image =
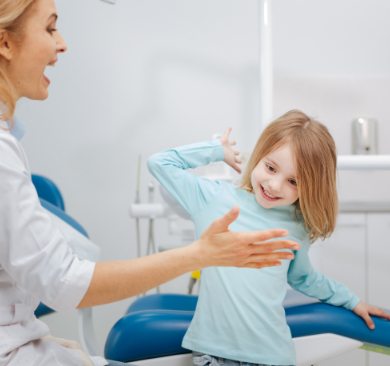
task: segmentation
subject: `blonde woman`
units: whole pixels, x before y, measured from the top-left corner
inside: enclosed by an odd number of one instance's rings
[[[96,263],[78,259],[70,249],[64,237],[48,213],[41,206],[33,185],[26,157],[20,144],[12,135],[12,120],[17,100],[22,97],[37,100],[47,99],[50,81],[44,73],[46,68],[55,64],[59,55],[66,51],[66,45],[56,27],[58,14],[53,0],[0,0],[0,225],[0,366],[40,365],[106,365],[106,360],[92,359],[71,342],[52,338],[46,325],[34,317],[34,311],[40,300],[57,310],[98,305],[120,300],[145,291],[186,272],[212,265],[251,267],[262,267],[271,266],[291,254],[277,251],[283,248],[297,248],[297,244],[280,238],[285,235],[285,230],[273,230],[237,233],[230,232],[228,227],[237,218],[239,211],[236,207],[213,223],[198,240],[187,247],[138,259]]]
[[[193,351],[193,363],[198,366],[281,365],[295,365],[295,355],[290,332],[282,304],[288,284],[299,291],[333,305],[344,306],[362,317],[370,328],[374,327],[370,314],[390,319],[390,315],[379,309],[362,302],[344,286],[315,271],[310,264],[308,253],[310,243],[319,238],[328,237],[334,230],[337,211],[336,174],[336,151],[334,141],[325,126],[296,109],[285,114],[266,127],[259,139],[250,158],[240,187],[221,181],[211,181],[189,173],[187,169],[218,161],[224,161],[237,171],[241,171],[239,154],[230,140],[230,129],[218,140],[184,146],[156,154],[149,159],[149,170],[190,215],[198,233],[229,207],[238,204],[241,208],[241,216],[231,225],[232,230],[262,230],[274,227],[281,227],[288,230],[290,239],[301,243],[301,249],[295,253],[295,259],[283,261],[280,266],[259,270],[211,267],[203,270],[198,303],[193,320],[183,340],[183,347]]]

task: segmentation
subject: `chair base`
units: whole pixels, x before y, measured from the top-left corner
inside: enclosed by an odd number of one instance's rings
[[[333,334],[327,333],[328,334],[323,334],[308,336],[293,338],[297,356],[297,366],[310,366],[360,347],[363,343],[349,338]],[[139,366],[192,366],[192,354],[182,354],[173,356],[163,357],[146,360],[132,362],[128,365]]]

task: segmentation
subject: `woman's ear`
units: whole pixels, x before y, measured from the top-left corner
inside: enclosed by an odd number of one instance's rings
[[[11,45],[11,41],[9,36],[9,32],[7,30],[3,29],[1,29],[0,32],[0,56],[4,57],[6,60],[10,61],[12,57]]]

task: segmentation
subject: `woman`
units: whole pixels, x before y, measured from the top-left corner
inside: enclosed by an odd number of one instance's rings
[[[117,301],[143,292],[186,272],[209,266],[237,266],[259,268],[279,264],[281,259],[289,259],[291,254],[279,250],[284,248],[297,249],[297,243],[284,240],[266,241],[286,235],[285,230],[271,230],[264,232],[232,233],[227,227],[238,217],[239,211],[236,207],[211,225],[198,240],[186,247],[172,250],[139,259],[93,263],[74,256],[61,233],[40,204],[32,183],[27,161],[22,148],[11,134],[12,120],[16,102],[21,97],[37,100],[47,99],[50,81],[44,74],[45,67],[56,64],[58,54],[66,52],[66,45],[56,27],[57,13],[54,0],[0,0],[0,94],[1,108],[0,151],[0,365],[93,365],[91,358],[74,348],[72,344],[48,337],[49,331],[46,325],[34,317],[33,313],[40,300],[57,310],[79,307],[88,307]]]

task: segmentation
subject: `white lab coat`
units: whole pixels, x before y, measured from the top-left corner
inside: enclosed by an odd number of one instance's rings
[[[49,329],[43,322],[35,318],[34,312],[40,301],[56,310],[66,310],[75,308],[83,297],[90,283],[94,269],[95,263],[91,261],[78,259],[48,212],[42,208],[31,180],[31,175],[23,149],[16,139],[7,131],[0,129],[0,366],[33,365],[64,365],[69,366],[85,364],[81,350],[67,347],[49,337]]]

